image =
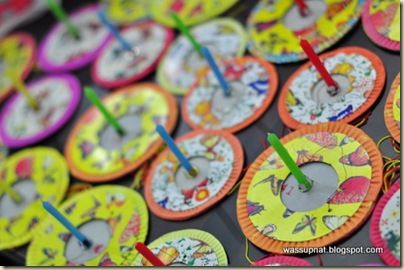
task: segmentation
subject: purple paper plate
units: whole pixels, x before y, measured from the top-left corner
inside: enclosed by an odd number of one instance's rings
[[[0,113],[0,136],[3,140],[4,144],[11,148],[18,148],[33,144],[51,135],[64,125],[73,114],[79,104],[81,96],[81,87],[79,82],[74,76],[67,74],[61,74],[59,75],[50,75],[34,81],[27,84],[27,88],[31,95],[38,101],[40,109],[36,110],[32,109],[21,94],[16,93],[8,100]]]

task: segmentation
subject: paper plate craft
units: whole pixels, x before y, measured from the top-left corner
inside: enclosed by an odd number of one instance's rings
[[[78,230],[91,240],[93,245],[86,249],[71,233],[52,216],[48,215],[43,224],[39,227],[35,237],[28,248],[26,266],[120,266],[127,257],[136,256],[137,252],[133,247],[135,243],[144,241],[148,231],[148,214],[147,207],[141,195],[135,191],[121,186],[103,185],[83,192],[72,197],[64,202],[58,209]]]
[[[38,55],[38,63],[40,68],[45,71],[53,73],[58,72],[63,72],[78,69],[88,64],[94,60],[100,52],[110,36],[108,29],[103,26],[97,15],[98,9],[98,5],[88,5],[70,14],[69,19],[79,32],[79,38],[75,38],[62,23],[57,23],[51,30],[40,44]]]
[[[371,221],[370,230],[370,239],[374,247],[383,247],[384,252],[379,254],[385,263],[390,266],[401,266],[400,251],[400,241],[401,237],[400,233],[401,229],[400,208],[400,179],[398,179],[392,187],[383,196],[376,205]]]
[[[278,86],[278,75],[274,66],[260,59],[251,57],[244,57],[229,60],[221,64],[220,69],[221,73],[228,84],[230,89],[230,96],[226,97],[223,91],[211,68],[205,70],[190,88],[183,101],[182,106],[182,115],[185,121],[194,129],[222,129],[234,133],[246,127],[259,118],[268,108],[275,96]]]
[[[114,1],[106,0],[102,0],[101,3],[105,4],[107,12],[107,16],[109,20],[115,23],[122,25],[127,25],[147,20],[151,18],[150,10],[151,2],[153,1],[147,0],[112,0]]]
[[[180,35],[170,46],[160,62],[157,71],[157,81],[165,88],[169,91],[175,94],[181,95],[185,94],[188,89],[200,73],[209,66],[203,56],[200,56],[191,43],[184,35]],[[246,45],[246,37],[245,32],[241,24],[233,19],[225,18],[220,18],[208,22],[193,28],[190,31],[198,43],[209,48],[214,58],[219,61],[242,56],[244,53]]]
[[[305,260],[302,259],[297,257],[287,256],[271,256],[273,257],[268,257],[261,260],[257,261],[250,266],[280,266],[284,267],[295,266],[313,266],[313,265]]]
[[[269,252],[284,254],[286,247],[323,247],[336,242],[347,236],[359,227],[369,216],[377,199],[381,188],[383,173],[382,168],[383,164],[381,154],[372,139],[361,130],[353,126],[342,123],[323,123],[299,129],[287,135],[280,140],[291,157],[305,175],[311,180],[312,188],[305,192],[300,191],[297,179],[293,175],[272,146],[266,149],[252,164],[246,173],[240,187],[237,201],[237,217],[242,230],[246,237],[256,246]]]
[[[378,267],[382,267],[387,265],[375,263],[369,263],[367,264],[362,264],[357,266],[365,266]]]
[[[169,27],[176,27],[176,25],[172,18],[171,19],[170,12],[172,11],[176,12],[181,20],[183,21],[184,25],[189,26],[195,25],[209,20],[215,17],[224,12],[234,5],[238,0],[228,0],[224,1],[210,0],[196,0],[192,1],[182,0],[157,0],[151,2],[151,14],[153,19],[159,23]]]
[[[400,51],[400,0],[394,0],[383,1],[377,0],[366,0],[364,5],[362,17],[362,22],[363,28],[368,37],[376,44],[384,48],[395,51]]]
[[[23,80],[27,77],[31,70],[33,68],[36,50],[36,43],[32,36],[26,33],[21,32],[15,33],[5,37],[0,40],[0,102],[2,101],[12,93],[13,83],[11,79],[6,75],[10,69],[20,78]]]
[[[77,123],[70,134],[65,149],[65,154],[71,173],[79,179],[90,182],[96,182],[113,180],[137,169],[158,150],[162,143],[155,131],[156,124],[163,125],[170,133],[174,128],[178,114],[175,98],[155,84],[148,83],[127,86],[119,89],[102,99],[105,106],[123,127],[126,131],[124,135],[120,135],[105,119],[101,113],[94,107],[88,110]]]
[[[338,91],[334,95],[328,92],[326,84],[312,64],[309,62],[303,65],[296,71],[291,76],[285,84],[279,97],[278,110],[279,116],[286,125],[293,129],[297,129],[304,126],[327,122],[333,122],[337,121],[346,123],[350,123],[365,113],[376,101],[382,92],[385,82],[386,75],[382,60],[375,54],[365,49],[357,47],[345,47],[319,56],[325,67],[339,87]]]
[[[37,110],[31,107],[24,96],[19,93],[14,94],[5,104],[0,114],[0,136],[8,147],[13,148],[23,147],[40,141],[54,133],[64,125],[72,116],[79,104],[81,96],[80,83],[74,76],[65,74],[47,76],[31,82],[26,87],[34,99],[38,102],[39,106]]]
[[[119,87],[131,83],[144,77],[153,71],[157,65],[160,58],[173,39],[174,35],[173,31],[158,24],[151,21],[145,23],[129,26],[121,31],[122,38],[125,39],[128,44],[132,45],[137,55],[130,51],[126,51],[116,39],[112,38],[97,58],[92,67],[92,78],[98,84],[107,88]]]
[[[400,86],[400,72],[394,80],[392,84],[385,104],[384,113],[384,117],[387,128],[392,137],[400,144],[401,128],[400,130],[401,122],[401,106],[400,91],[401,93]]]
[[[197,172],[196,176],[192,177],[176,158],[171,150],[167,149],[160,154],[154,161],[145,181],[145,198],[150,209],[154,214],[161,218],[171,220],[182,220],[191,218],[205,211],[211,207],[224,197],[232,188],[238,180],[242,171],[244,159],[243,150],[241,144],[235,136],[229,133],[222,131],[202,130],[188,133],[176,140],[176,144]]]
[[[0,250],[9,249],[23,245],[27,243],[33,238],[38,226],[46,216],[47,212],[42,207],[41,200],[47,200],[58,206],[63,199],[69,184],[69,174],[66,162],[64,158],[59,152],[52,148],[44,147],[35,147],[18,152],[8,157],[0,172]],[[12,193],[16,193],[21,200],[19,201],[13,198]]]
[[[214,266],[227,265],[227,258],[226,253],[221,243],[212,235],[204,231],[192,229],[186,229],[165,234],[148,245],[148,248],[167,266]],[[124,265],[131,266],[151,266],[151,264],[140,254],[131,260],[127,259]]]
[[[247,25],[247,29],[250,39],[248,44],[248,48],[252,55],[274,63],[286,63],[299,61],[307,58],[299,44],[300,38],[308,40],[314,47],[315,52],[319,53],[329,48],[342,38],[345,34],[351,30],[360,17],[365,0],[350,0],[346,1],[334,0],[328,0],[324,1],[320,0],[305,1],[309,11],[304,15],[301,14],[298,6],[294,0],[276,1],[261,0],[253,9],[248,19]]]

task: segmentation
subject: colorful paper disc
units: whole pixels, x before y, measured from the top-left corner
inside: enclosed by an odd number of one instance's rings
[[[176,122],[178,113],[175,99],[169,94],[158,86],[150,82],[122,87],[103,99],[103,103],[125,130],[125,134],[121,135],[110,125],[95,107],[88,110],[80,119],[70,134],[65,149],[65,154],[71,173],[80,179],[90,182],[97,182],[113,180],[135,170],[154,154],[159,148],[163,142],[159,139],[159,135],[155,132],[156,124],[161,124],[169,133],[173,130]]]
[[[282,138],[281,142],[304,174],[312,180],[313,184],[309,191],[303,193],[299,190],[297,181],[271,146],[259,156],[250,167],[241,183],[237,203],[237,216],[243,232],[250,241],[258,247],[267,251],[281,254],[285,253],[284,247],[323,247],[336,242],[351,233],[363,223],[370,214],[381,188],[382,180],[382,156],[372,139],[359,129],[353,126],[341,123],[324,123],[302,128]]]
[[[227,98],[211,68],[200,75],[184,98],[182,105],[182,115],[185,121],[194,129],[222,129],[234,133],[246,127],[259,118],[268,108],[275,96],[278,86],[278,75],[274,66],[260,59],[251,57],[243,57],[229,60],[219,66],[220,70],[228,84],[231,92]]]
[[[165,54],[157,69],[157,79],[160,84],[169,91],[175,94],[181,95],[185,94],[188,89],[195,80],[208,66],[206,60],[196,52],[188,39],[183,34],[174,41]],[[216,61],[224,60],[242,56],[244,53],[246,45],[246,36],[243,28],[241,24],[233,19],[225,18],[220,18],[195,27],[190,30],[195,39],[203,46],[208,47],[212,55]]]
[[[28,243],[37,231],[37,225],[41,223],[47,214],[46,210],[42,207],[42,200],[48,201],[57,206],[63,199],[69,184],[69,174],[66,162],[62,155],[53,148],[43,147],[35,147],[18,152],[7,158],[5,165],[1,170],[0,175],[0,187],[4,184],[13,189],[23,200],[19,203],[15,202],[8,193],[0,193],[0,250],[14,248]]]
[[[257,261],[250,266],[280,266],[284,267],[293,266],[313,266],[312,264],[307,261],[297,257],[287,256],[271,256],[273,257],[268,257],[264,259]]]
[[[286,125],[293,129],[297,129],[303,126],[327,122],[333,122],[338,121],[346,123],[350,123],[365,113],[376,101],[382,92],[385,82],[386,75],[382,60],[375,54],[365,49],[357,47],[345,47],[321,55],[320,58],[323,62],[325,67],[330,73],[335,82],[339,85],[339,92],[334,96],[328,93],[326,84],[312,64],[309,62],[303,65],[296,71],[291,76],[285,84],[280,95],[278,107],[279,116]]]
[[[400,86],[400,72],[396,77],[391,86],[390,91],[385,104],[384,113],[384,117],[387,128],[389,132],[396,141],[400,143],[401,131],[401,104],[400,91],[401,93]]]
[[[176,27],[175,23],[170,15],[171,10],[172,11],[176,12],[181,21],[187,26],[195,25],[209,20],[215,17],[224,12],[234,5],[238,0],[228,0],[224,1],[210,0],[195,0],[191,1],[183,0],[156,0],[151,2],[151,11],[153,19],[162,24],[171,27]]]
[[[195,216],[208,209],[213,206],[227,194],[235,184],[239,178],[242,171],[244,159],[242,146],[236,137],[224,131],[206,131],[205,130],[191,132],[179,138],[176,143],[191,164],[198,172],[196,177],[189,176],[186,170],[178,161],[171,150],[167,149],[160,154],[155,160],[145,182],[145,197],[149,207],[153,213],[161,218],[172,220],[184,220]]]
[[[93,243],[89,249],[85,249],[73,235],[51,215],[47,216],[30,245],[28,249],[26,262],[26,266],[120,266],[124,260],[131,256],[136,256],[137,252],[134,248],[135,243],[144,241],[148,231],[148,213],[146,204],[141,195],[135,191],[125,187],[108,185],[104,185],[79,193],[66,201],[57,209]]]
[[[34,99],[38,102],[39,106],[38,110],[31,108],[25,97],[17,92],[11,99],[9,99],[0,113],[0,136],[8,147],[13,148],[23,147],[37,142],[51,135],[61,128],[68,121],[75,111],[79,104],[81,96],[80,83],[74,76],[66,74],[58,75],[47,76],[32,82],[27,85],[27,89]]]
[[[355,24],[358,20],[362,12],[363,5],[365,0],[351,0],[347,1],[333,0],[317,0],[305,1],[309,11],[308,15],[302,16],[297,5],[294,0],[273,1],[261,0],[253,9],[248,19],[247,26],[247,30],[251,39],[248,45],[248,49],[253,55],[274,63],[284,63],[300,61],[307,58],[307,57],[300,45],[300,38],[307,40],[312,45],[315,52],[319,53],[330,47],[342,38]]]
[[[106,27],[103,26],[97,15],[98,9],[98,5],[88,5],[70,14],[69,19],[78,30],[80,38],[76,40],[62,23],[57,23],[47,35],[41,43],[39,48],[38,63],[40,68],[47,72],[63,72],[78,69],[88,64],[95,59],[107,42],[107,40],[111,35]]]
[[[23,80],[27,77],[31,70],[34,64],[35,55],[36,51],[36,44],[33,38],[29,34],[20,32],[7,36],[0,40],[0,102],[10,95],[12,92],[13,87],[13,83],[11,79],[7,77],[8,71],[12,71],[17,77]]]
[[[400,249],[401,245],[400,243],[401,235],[400,233],[401,229],[400,208],[401,204],[400,200],[401,196],[400,183],[400,178],[395,183],[381,199],[379,200],[372,216],[370,228],[370,239],[374,247],[383,247],[384,252],[379,255],[387,265],[394,266],[401,266],[401,253]]]
[[[374,43],[384,48],[395,51],[400,51],[401,46],[400,43],[400,0],[390,0],[386,1],[374,0],[366,0],[362,16],[362,22],[365,32]]]
[[[106,6],[107,14],[109,20],[115,23],[122,25],[128,25],[133,23],[142,21],[150,19],[151,15],[150,12],[151,0],[112,0],[114,1],[107,0],[103,0],[100,2],[105,2]]]
[[[126,51],[116,39],[111,39],[106,47],[96,60],[92,67],[92,77],[95,82],[105,87],[110,88],[123,86],[142,78],[152,72],[157,65],[160,58],[173,39],[174,35],[173,31],[156,23],[150,21],[145,23],[130,26],[121,31],[122,38],[126,40],[129,44],[133,45],[133,52]]]
[[[186,229],[165,234],[148,245],[148,247],[166,266],[214,266],[227,265],[227,258],[226,253],[221,243],[212,235],[204,231],[192,229]],[[140,253],[134,260],[128,260],[126,265],[137,266],[152,266]]]

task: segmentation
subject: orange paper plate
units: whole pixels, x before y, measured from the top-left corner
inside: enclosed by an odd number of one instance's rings
[[[400,86],[400,72],[394,80],[391,86],[390,91],[385,104],[384,117],[387,128],[389,132],[396,141],[400,143],[401,130],[400,127],[401,121],[401,117]]]
[[[300,129],[282,138],[282,143],[306,176],[313,180],[313,187],[307,192],[300,192],[297,187],[297,182],[272,147],[265,150],[252,164],[243,179],[239,191],[237,202],[237,217],[243,232],[250,241],[260,248],[270,252],[285,254],[284,248],[291,248],[288,253],[299,253],[292,248],[317,247],[323,247],[336,242],[347,236],[364,223],[372,210],[382,185],[383,167],[382,157],[376,145],[369,136],[356,127],[341,123],[323,123]]]

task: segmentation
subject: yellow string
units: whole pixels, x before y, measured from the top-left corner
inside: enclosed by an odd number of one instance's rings
[[[365,118],[363,119],[359,122],[356,124],[354,125],[359,128],[360,127],[364,124],[366,123],[367,119],[368,118]]]
[[[239,182],[237,182],[233,188],[227,193],[227,196],[229,196],[240,186],[241,182],[240,180]]]
[[[248,254],[249,250],[249,242],[247,238],[245,238],[246,242],[245,240],[245,247],[246,245],[245,252],[245,257],[247,261],[251,264],[253,264],[253,261],[249,258]]]
[[[401,162],[402,161],[398,160],[391,159],[385,163],[383,167],[384,174],[383,179],[383,184],[382,189],[383,193],[386,193],[398,175],[400,171],[395,170],[396,168],[400,168]]]
[[[390,136],[392,135],[387,135],[389,136],[386,136],[380,139],[377,144],[377,147],[380,148],[381,144],[386,140],[393,137]],[[392,159],[382,154],[383,159],[388,160],[388,161]]]

